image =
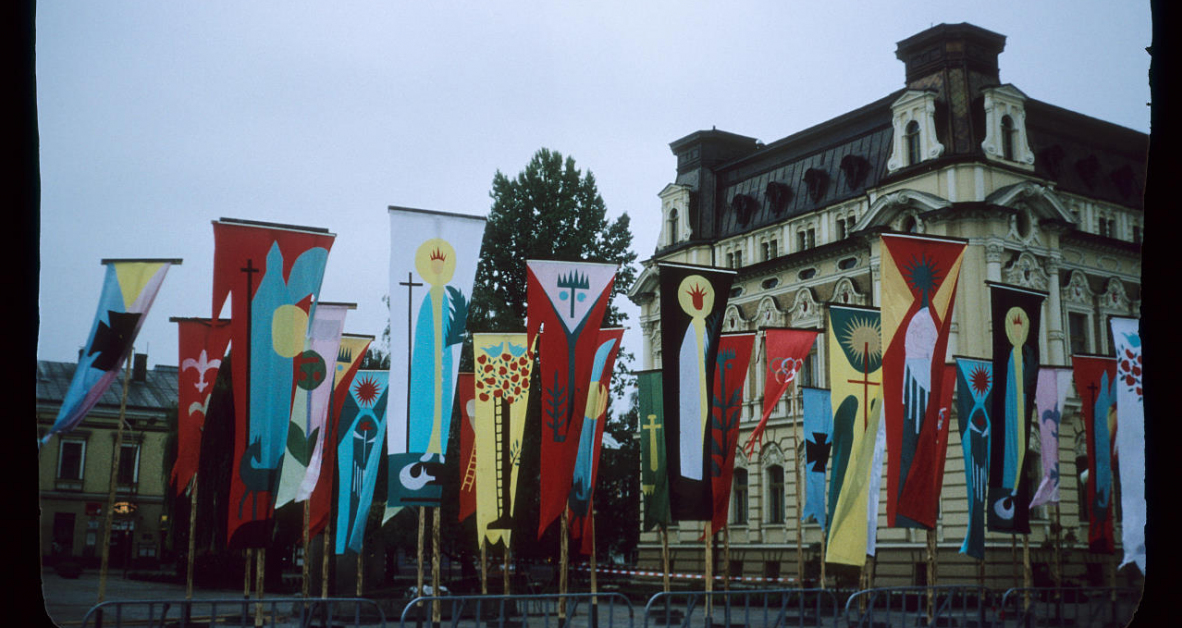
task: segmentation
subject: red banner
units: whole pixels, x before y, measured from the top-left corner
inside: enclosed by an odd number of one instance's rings
[[[763,415],[743,448],[748,457],[753,457],[761,443],[766,424],[778,401],[800,374],[804,362],[811,350],[818,332],[814,330],[770,328],[765,331],[765,341],[767,356],[767,371],[765,381],[764,404]]]
[[[710,416],[710,470],[713,499],[712,532],[717,532],[726,527],[728,517],[733,473],[743,402],[743,390],[754,344],[755,332],[736,334],[723,334],[720,338],[713,383],[713,398]]]
[[[460,413],[460,463],[461,479],[460,484],[458,521],[463,521],[476,512],[476,479],[475,434],[473,422],[475,417],[475,374],[462,372],[457,374],[457,403]]]
[[[198,318],[171,319],[178,324],[179,351],[178,388],[178,417],[177,454],[171,476],[171,480],[177,493],[182,493],[197,472],[200,455],[202,431],[209,402],[230,337],[230,321],[226,319],[211,320]]]

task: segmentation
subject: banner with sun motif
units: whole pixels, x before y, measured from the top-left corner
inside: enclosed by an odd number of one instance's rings
[[[458,500],[458,521],[462,522],[476,513],[476,483],[477,465],[475,455],[475,383],[474,374],[469,372],[459,372],[457,376],[457,405],[460,413],[459,430],[459,440],[460,448],[459,461],[461,476]]]
[[[527,267],[528,344],[537,347],[539,358],[542,417],[540,498],[538,537],[567,507],[595,351],[600,347],[598,335],[601,323],[608,308],[617,269],[616,264],[528,260]]]
[[[876,441],[881,418],[882,346],[879,311],[875,309],[830,304],[828,308],[828,322],[826,329],[830,362],[831,403],[835,406],[833,436],[833,474],[830,486],[829,505],[830,530],[826,554],[826,561],[859,566],[864,564],[868,546],[868,506]]]
[[[720,338],[713,379],[710,421],[710,472],[713,500],[712,532],[721,531],[727,525],[735,459],[738,443],[739,424],[742,413],[744,385],[749,368],[756,333],[723,333]]]
[[[938,507],[937,483],[941,482],[943,453],[939,451],[938,414],[945,358],[959,274],[966,244],[964,240],[900,234],[882,234],[882,331],[885,347],[883,362],[883,399],[888,448],[890,452],[887,482],[887,526],[892,527],[911,527],[934,528]]]
[[[525,333],[497,334],[476,333],[472,335],[475,367],[474,441],[477,539],[487,539],[490,544],[509,541],[514,519],[530,381],[535,355],[527,348]]]
[[[1123,557],[1120,567],[1131,562],[1135,564],[1144,576],[1146,567],[1145,525],[1146,519],[1145,484],[1145,425],[1142,376],[1142,349],[1139,320],[1113,317],[1110,321],[1117,359],[1116,403],[1119,428],[1116,433],[1117,462],[1121,480],[1122,534]]]
[[[641,472],[641,486],[643,506],[643,519],[642,530],[647,531],[656,526],[665,526],[671,521],[670,515],[664,429],[665,417],[663,410],[662,377],[661,370],[650,370],[637,373]]]
[[[1042,306],[1046,293],[986,281],[991,290],[992,350],[992,363],[994,378],[991,418],[991,436],[987,520],[989,531],[1029,534],[1029,507],[1032,490],[1030,477],[1027,437],[1032,428],[1040,358],[1039,345]]]
[[[232,362],[236,431],[228,512],[227,543],[235,547],[264,547],[269,542],[279,467],[286,448],[294,382],[295,360],[303,352],[309,321],[313,319],[327,259],[336,235],[321,229],[222,219],[213,223],[215,245],[212,310],[216,316],[232,294],[231,341],[236,355]]]
[[[338,503],[336,522],[336,554],[360,553],[383,452],[382,447],[387,426],[387,406],[389,373],[384,370],[362,370],[357,373],[345,399],[340,418],[337,447]]]
[[[485,217],[394,207],[390,207],[391,243],[390,266],[390,334],[392,349],[389,384],[394,388],[389,411],[391,423],[388,433],[388,492],[384,521],[406,506],[439,507],[442,493],[442,474],[455,400],[455,385],[462,343],[466,333],[467,313],[486,224]]]
[[[205,318],[172,318],[177,323],[179,345],[178,394],[177,453],[170,480],[178,494],[184,491],[197,471],[199,462],[202,435],[205,418],[220,366],[230,339],[230,321],[226,319],[213,320]]]
[[[611,395],[611,379],[624,331],[623,327],[599,330],[599,345],[593,361],[589,391],[587,398],[570,494],[568,498],[570,529],[572,538],[581,539],[580,554],[590,555],[593,542],[593,527],[594,497],[607,410]]]
[[[294,377],[295,387],[292,398],[287,440],[287,450],[282,460],[275,502],[276,509],[290,502],[306,500],[314,487],[319,474],[323,457],[325,426],[332,393],[332,381],[325,356],[332,357],[337,355],[347,311],[356,307],[351,304],[319,302],[315,316],[310,322],[304,350],[294,361]]]
[[[803,423],[805,455],[805,502],[800,521],[805,522],[811,519],[820,525],[823,530],[827,529],[828,522],[825,499],[825,487],[826,469],[833,443],[833,417],[831,407],[831,390],[803,386]]]
[[[321,465],[321,470],[309,500],[309,536],[316,536],[328,526],[333,504],[333,486],[336,475],[336,445],[339,441],[339,421],[345,400],[350,395],[350,388],[373,340],[373,336],[350,334],[343,334],[336,354],[331,401],[325,432],[328,446],[324,447],[324,455]]]
[[[1116,380],[1117,374],[1117,360],[1111,357],[1072,355],[1075,388],[1081,401],[1081,411],[1087,444],[1088,474],[1086,485],[1089,550],[1095,553],[1113,553],[1115,549],[1113,514],[1114,481],[1112,472],[1114,440],[1117,430]]]
[[[799,373],[814,344],[818,331],[814,330],[783,328],[770,328],[765,330],[765,346],[767,357],[767,367],[762,417],[749,437],[744,450],[749,459],[756,454],[761,442],[767,422],[778,402],[794,381]]]
[[[993,374],[991,361],[957,356],[955,360],[957,372],[957,418],[963,453],[968,511],[966,534],[959,552],[980,560],[984,560],[985,515],[989,473],[991,438],[990,414],[992,410]]]
[[[1058,503],[1060,499],[1059,488],[1060,481],[1059,468],[1059,438],[1062,413],[1071,384],[1072,368],[1042,367],[1039,373],[1036,395],[1036,401],[1040,440],[1040,449],[1043,471],[1043,476],[1030,504],[1031,508],[1051,502]]]
[[[85,417],[111,385],[122,369],[138,333],[168,270],[174,264],[179,265],[182,260],[118,260],[110,259],[101,261],[106,267],[105,278],[96,315],[85,346],[54,423],[40,441],[39,446],[54,436],[73,430]]]
[[[712,487],[710,472],[709,422],[714,400],[713,385],[722,321],[735,271],[696,266],[659,263],[661,344],[663,375],[662,383],[666,456],[669,481],[669,497],[672,521],[707,521],[713,518]]]

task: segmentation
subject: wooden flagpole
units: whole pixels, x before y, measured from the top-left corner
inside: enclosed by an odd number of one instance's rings
[[[109,562],[111,529],[113,525],[114,507],[123,438],[123,428],[128,388],[132,367],[133,347],[127,356],[124,372],[124,378],[117,427],[115,444],[113,453],[109,478],[109,488],[107,505],[104,515],[104,532],[101,556],[101,562],[98,597],[99,604],[104,601]],[[134,533],[129,536],[129,542],[134,541]]]
[[[257,628],[263,626],[263,606],[260,601],[263,599],[265,584],[265,547],[260,547],[255,551],[256,565],[256,599],[254,623]]]
[[[660,533],[662,544],[663,583],[663,590],[666,594],[670,592],[670,562],[667,527],[665,524],[660,524]]]
[[[302,581],[301,594],[304,599],[309,598],[310,556],[310,498],[303,501],[303,539],[304,557],[302,567]]]
[[[245,553],[244,586],[244,590],[243,594],[244,600],[249,600],[251,587],[251,576],[254,559],[254,548],[246,548]]]
[[[711,616],[711,608],[713,585],[713,568],[712,551],[713,541],[712,522],[708,519],[705,523],[704,535],[705,539],[704,553],[705,565],[704,570],[705,590],[706,594],[705,605],[705,610],[708,623]]]
[[[487,540],[483,535],[480,539],[480,559],[481,571],[480,575],[481,579],[481,595],[488,595],[487,579]]]
[[[424,543],[426,508],[425,506],[418,506],[418,529],[417,552],[417,582],[416,597],[421,597],[423,593],[424,571],[423,573]],[[423,605],[419,602],[418,606]]]
[[[803,421],[803,408],[800,417],[794,423],[794,428],[792,434],[792,445],[794,457],[795,489],[796,513],[795,519],[797,559],[797,580],[799,588],[804,586],[803,534],[803,523],[800,515],[802,510],[802,484],[801,459],[799,446],[801,425]]]
[[[441,600],[437,598],[440,594],[440,580],[441,508],[432,506],[432,594],[435,598],[432,603],[432,617],[433,625],[438,626],[441,620]]]
[[[596,553],[595,532],[594,511],[593,507],[589,515],[591,518],[590,524],[591,544],[590,567],[590,588],[592,596],[591,601],[591,626],[594,627],[598,625],[598,609],[597,588],[597,566]]]
[[[931,623],[934,617],[935,603],[935,591],[934,587],[938,585],[938,579],[936,559],[937,545],[936,530],[934,528],[926,530],[927,568],[927,614],[928,622]]]
[[[331,545],[331,516],[329,519],[322,534],[322,553],[321,576],[321,598],[328,598],[329,587],[328,585],[329,579],[329,556]]]
[[[560,596],[558,602],[558,623],[560,628],[566,628],[566,608],[567,578],[569,529],[568,510],[564,507],[561,517],[560,554],[559,590]]]
[[[198,483],[198,476],[194,474],[191,490],[190,519],[189,526],[188,553],[188,563],[186,567],[186,600],[192,600],[194,574],[195,552],[196,518]]]
[[[510,567],[511,563],[511,538],[507,536],[503,538],[504,542],[503,567],[503,587],[504,595],[511,595]]]

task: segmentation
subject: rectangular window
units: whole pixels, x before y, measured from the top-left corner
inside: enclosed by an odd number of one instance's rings
[[[735,268],[734,261],[734,253],[726,253],[726,268]]]
[[[85,460],[85,441],[79,440],[71,440],[61,439],[59,443],[59,452],[57,478],[64,480],[82,480]]]
[[[139,445],[124,443],[121,448],[117,481],[119,488],[130,488],[134,490],[138,481]]]
[[[1089,353],[1089,346],[1087,330],[1087,315],[1080,313],[1068,313],[1070,344],[1072,354],[1084,354]]]
[[[768,506],[767,521],[772,524],[783,524],[785,515],[784,508],[784,473],[782,467],[774,465],[768,468],[767,475],[766,502]]]
[[[1142,239],[1141,228],[1138,226],[1133,226],[1132,230],[1133,232],[1133,242],[1137,244],[1142,244]]]
[[[741,250],[736,250],[734,256],[735,254],[735,268],[741,268],[743,265],[742,257],[743,259],[743,254]]]
[[[762,261],[767,261],[771,259],[770,252],[770,248],[768,243],[764,242],[761,246],[762,252]]]
[[[734,468],[732,496],[731,521],[734,524],[746,524],[748,520],[748,475],[746,470]]]
[[[807,247],[807,234],[803,231],[797,231],[798,241],[798,250],[804,250],[809,247]]]
[[[813,387],[820,386],[817,364],[817,349],[814,347],[802,363],[800,377],[800,385]]]
[[[808,248],[812,248],[816,246],[815,229],[811,228],[807,230],[807,244]]]
[[[770,257],[774,258],[778,256],[778,240],[774,239],[770,241]]]

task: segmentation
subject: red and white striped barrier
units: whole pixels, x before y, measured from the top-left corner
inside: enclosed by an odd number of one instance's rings
[[[622,575],[626,576],[664,578],[664,573],[656,571],[605,568],[599,567],[596,571],[600,574]],[[797,583],[797,578],[786,577],[774,578],[752,576],[733,577],[728,578],[733,582],[776,583]],[[670,573],[670,578],[685,580],[704,580],[704,574],[698,573]],[[583,565],[570,567],[575,571],[590,571],[589,566]],[[722,580],[723,576],[715,574],[714,579]]]

